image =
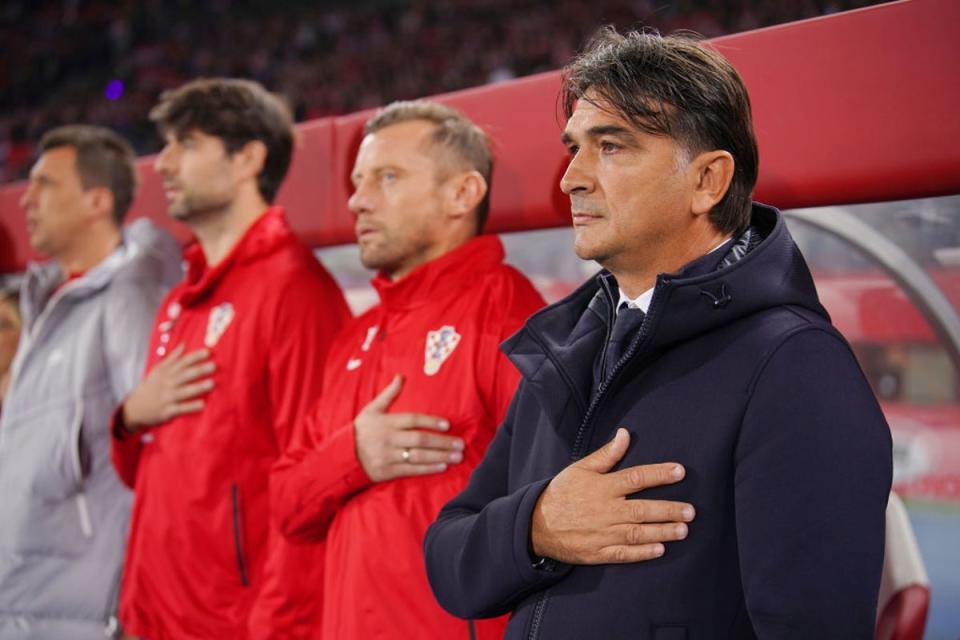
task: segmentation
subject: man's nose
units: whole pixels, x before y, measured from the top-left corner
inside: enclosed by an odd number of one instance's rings
[[[348,207],[354,215],[358,215],[362,213],[370,211],[370,204],[368,192],[363,182],[359,182],[355,187],[354,191],[348,199]]]
[[[19,205],[22,209],[26,209],[34,204],[35,194],[35,189],[32,184],[28,184],[27,188],[22,195],[19,201]]]
[[[154,161],[154,168],[160,175],[167,176],[173,172],[174,162],[174,153],[169,144],[164,147],[156,157]]]
[[[560,181],[560,187],[563,192],[568,195],[581,192],[588,192],[592,190],[594,182],[593,177],[593,172],[587,159],[583,157],[582,153],[579,152],[572,156],[568,165]]]

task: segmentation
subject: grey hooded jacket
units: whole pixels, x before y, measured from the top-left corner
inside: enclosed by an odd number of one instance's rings
[[[117,478],[111,464],[108,426],[111,412],[139,381],[154,315],[166,290],[180,278],[180,252],[174,239],[145,220],[137,220],[126,228],[122,245],[83,276],[58,288],[64,277],[57,263],[30,264],[22,286],[21,300],[24,329],[12,368],[11,382],[0,416],[0,640],[102,640],[110,634],[125,546],[131,496]]]

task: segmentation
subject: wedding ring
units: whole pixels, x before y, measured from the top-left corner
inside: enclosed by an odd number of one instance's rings
[[[404,448],[401,452],[401,458],[403,462],[408,463],[410,462],[411,452],[409,448]]]

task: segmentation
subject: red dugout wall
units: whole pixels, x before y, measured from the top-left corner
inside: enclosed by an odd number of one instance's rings
[[[714,39],[714,44],[741,72],[750,90],[761,155],[761,169],[756,198],[784,208],[898,199],[960,193],[960,81],[960,45],[955,32],[960,20],[960,3],[953,0],[905,0],[900,2]],[[568,206],[557,187],[567,156],[559,140],[562,118],[557,109],[559,74],[555,72],[437,97],[463,110],[493,135],[497,163],[493,181],[491,230],[499,232],[568,225]],[[290,174],[279,196],[297,232],[312,245],[321,246],[352,242],[352,220],[345,204],[351,189],[348,178],[363,122],[369,111],[299,124],[300,142]],[[0,273],[21,270],[30,254],[18,201],[24,186],[16,183],[0,189]],[[131,216],[150,216],[186,239],[186,230],[167,219],[159,177],[153,171],[150,157],[141,161],[143,183]]]

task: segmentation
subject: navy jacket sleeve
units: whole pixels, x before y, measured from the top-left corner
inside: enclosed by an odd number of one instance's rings
[[[513,431],[518,399],[524,395],[522,382],[507,415],[479,466],[475,469],[466,488],[442,509],[436,521],[428,530],[424,544],[428,577],[435,596],[443,608],[452,614],[464,618],[480,618],[501,615],[510,611],[528,594],[547,588],[561,579],[569,572],[570,566],[552,563],[544,567],[534,567],[529,550],[530,530],[532,511],[549,478],[527,485],[508,493],[508,473]]]
[[[827,329],[806,329],[792,335],[771,354],[754,381],[737,446],[735,484],[736,519],[743,586],[750,619],[758,638],[872,638],[884,551],[884,515],[892,478],[891,438],[885,419],[852,353],[844,341]]]

